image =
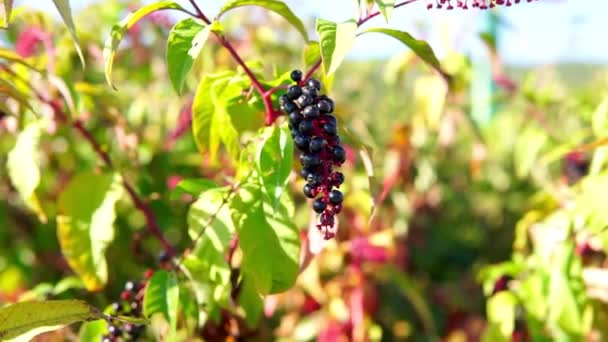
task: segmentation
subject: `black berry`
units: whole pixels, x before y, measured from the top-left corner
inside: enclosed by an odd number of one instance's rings
[[[295,82],[300,82],[302,79],[303,75],[302,71],[298,70],[293,70],[290,75],[291,79]]]
[[[341,191],[337,190],[332,190],[329,195],[329,202],[333,204],[334,205],[338,205],[342,203],[343,201],[343,195]]]
[[[314,198],[313,191],[314,187],[309,184],[305,184],[305,185],[303,188],[303,192],[306,197],[310,198]]]
[[[309,173],[306,178],[307,182],[311,185],[313,186],[317,186],[323,181],[323,177],[318,174],[314,173]]]
[[[308,151],[309,147],[309,141],[310,141],[308,137],[304,135],[300,134],[298,134],[298,135],[294,137],[294,143],[298,149],[299,149],[302,151]]]
[[[313,168],[309,167],[303,167],[301,170],[300,174],[305,180],[309,174],[314,172]]]
[[[337,126],[337,120],[335,116],[331,115],[326,115],[322,117],[324,119],[326,123],[333,124],[331,125]]]
[[[303,94],[300,96],[295,100],[298,105],[302,108],[312,104],[313,100],[313,98],[305,94]]]
[[[294,102],[290,101],[288,101],[282,106],[282,110],[286,113],[290,113],[295,111],[298,109],[296,104]]]
[[[324,126],[323,124],[323,129],[327,134],[332,135],[336,135],[337,133],[337,126],[334,124],[328,122]]]
[[[298,98],[302,93],[302,88],[296,85],[291,85],[287,90],[287,96],[291,99],[293,100]]]
[[[170,261],[170,257],[166,251],[161,251],[161,253],[159,255],[158,259],[160,263],[165,263]]]
[[[312,105],[308,105],[310,106],[306,106],[302,111],[302,113],[305,118],[312,119],[316,118],[320,115],[320,111],[319,110],[316,106]]]
[[[326,113],[331,113],[333,110],[333,106],[328,100],[324,99],[321,99],[317,104],[317,106],[321,112]]]
[[[346,159],[346,153],[345,149],[341,146],[338,145],[333,148],[332,152],[334,160],[335,161],[341,163],[343,163]]]
[[[316,152],[314,153],[321,151],[326,143],[327,142],[323,139],[319,137],[315,137],[310,140],[309,149],[312,152]]]
[[[301,161],[303,166],[307,167],[314,166],[312,167],[317,166],[321,164],[321,161],[318,155],[312,154],[303,154],[301,157]]]
[[[315,212],[320,214],[321,213],[326,209],[326,205],[321,198],[317,198],[313,203],[313,209]]]
[[[308,79],[307,84],[308,86],[316,88],[319,92],[321,89],[321,82],[317,79],[313,78],[309,78],[311,79]]]
[[[289,114],[289,123],[293,125],[296,128],[303,119],[303,118],[302,114],[301,114],[296,111]]]
[[[333,172],[331,176],[333,183],[337,186],[341,185],[344,181],[344,175],[340,172]]]
[[[112,335],[116,337],[120,336],[122,333],[122,332],[117,326],[113,325],[109,325],[108,330],[108,332]]]
[[[299,131],[304,134],[307,134],[311,133],[314,127],[313,122],[310,120],[304,119],[299,125]]]
[[[279,104],[282,106],[286,103],[290,101],[290,99],[287,94],[284,94],[279,97]]]
[[[318,96],[318,91],[315,87],[307,86],[302,88],[301,89],[302,93],[307,95],[314,99],[315,98]]]

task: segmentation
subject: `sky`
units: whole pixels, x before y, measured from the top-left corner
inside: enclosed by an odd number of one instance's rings
[[[607,24],[608,0],[540,0],[532,3],[525,3],[502,9],[499,13],[502,17],[499,33],[499,51],[506,64],[531,66],[569,62],[580,63],[608,64],[608,53]],[[452,48],[465,53],[470,53],[480,47],[477,34],[486,22],[485,12],[474,10],[462,11],[426,10],[426,1],[420,1],[396,9],[389,25],[379,16],[365,25],[388,27],[407,31],[416,37],[428,40],[439,56]],[[300,16],[312,18],[320,17],[331,21],[342,21],[356,17],[354,0],[285,0],[293,11]],[[353,59],[384,58],[406,50],[401,44],[390,38],[374,34],[359,37],[353,50],[348,57]],[[199,0],[199,5],[212,17],[226,0]],[[39,1],[17,0],[16,5],[25,4],[41,8],[56,13],[51,1]],[[93,0],[71,0],[72,8],[77,9]],[[188,1],[177,1],[187,6]]]

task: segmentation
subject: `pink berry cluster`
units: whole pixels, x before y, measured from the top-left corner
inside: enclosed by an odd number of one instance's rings
[[[482,10],[492,9],[498,6],[511,6],[514,4],[518,4],[521,2],[528,2],[539,1],[537,0],[430,0],[427,5],[427,9],[444,9],[451,10],[455,8],[466,10],[470,7]]]

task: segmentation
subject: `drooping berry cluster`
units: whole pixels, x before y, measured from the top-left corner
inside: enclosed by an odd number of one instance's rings
[[[343,195],[341,191],[337,190],[344,181],[343,173],[334,171],[333,168],[341,166],[346,161],[346,151],[340,144],[340,139],[337,133],[337,122],[336,117],[330,114],[334,111],[334,103],[328,96],[319,94],[321,87],[321,82],[313,77],[303,81],[302,71],[294,70],[291,74],[291,78],[296,84],[289,86],[286,93],[281,96],[279,100],[282,111],[288,115],[291,132],[295,145],[301,153],[300,160],[302,167],[301,175],[307,182],[303,189],[305,196],[313,200],[313,210],[321,215],[317,228],[324,234],[324,239],[330,239],[336,235],[333,229],[335,221],[335,215],[342,210]]]
[[[118,316],[143,317],[143,298],[147,281],[153,274],[153,270],[148,270],[145,275],[145,280],[141,282],[131,281],[127,281],[124,288],[120,296],[121,299],[111,304],[113,315]],[[113,320],[108,322],[108,333],[102,336],[102,342],[129,341],[137,341],[146,327],[142,324],[125,323]]]
[[[451,10],[457,8],[465,10],[469,9],[469,5],[473,8],[484,10],[493,8],[497,6],[511,6],[514,4],[518,4],[521,2],[526,2],[539,1],[537,0],[429,0],[427,5],[427,9],[444,9]]]

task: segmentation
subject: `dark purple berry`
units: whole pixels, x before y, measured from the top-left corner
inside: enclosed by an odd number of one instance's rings
[[[309,141],[310,141],[308,137],[302,134],[299,134],[294,137],[294,143],[298,149],[305,152],[308,151],[309,145]]]
[[[302,108],[312,104],[313,100],[313,98],[307,95],[303,94],[300,96],[295,100],[298,105]]]
[[[306,86],[301,89],[303,94],[305,94],[309,96],[314,99],[315,98],[318,96],[318,90],[315,88],[310,86]]]
[[[300,172],[300,174],[305,180],[309,174],[314,172],[313,168],[309,167],[303,167]]]
[[[309,184],[305,184],[304,188],[303,186],[303,191],[304,195],[308,198],[314,198],[315,196],[313,194],[314,187],[313,186]]]
[[[309,149],[310,151],[315,153],[321,151],[326,143],[327,142],[323,139],[319,137],[315,137],[310,140]]]
[[[302,88],[296,85],[292,85],[290,86],[289,86],[286,93],[289,98],[293,100],[297,99],[302,93]]]
[[[303,75],[302,71],[298,70],[293,70],[290,75],[290,78],[295,82],[300,82],[302,79]]]
[[[279,104],[282,106],[286,103],[290,101],[290,98],[286,95],[288,94],[284,94],[279,97]]]
[[[341,191],[337,190],[332,190],[329,195],[329,202],[333,204],[334,205],[338,205],[342,203],[343,201],[343,195]]]
[[[336,135],[337,133],[337,127],[335,124],[327,123],[324,126],[323,124],[323,129],[327,134],[332,135]]]
[[[294,137],[300,134],[298,127],[299,127],[299,126],[299,125],[294,127],[290,127],[291,133],[292,138],[296,138]]]
[[[328,100],[324,99],[321,99],[317,104],[317,106],[321,112],[326,113],[331,113],[333,110],[333,106]]]
[[[102,335],[101,337],[101,341],[104,342],[112,342],[113,340],[113,338],[111,336],[107,335]]]
[[[326,209],[326,205],[320,197],[313,202],[313,209],[315,212],[320,214],[321,213]]]
[[[299,125],[299,130],[302,134],[306,134],[307,135],[311,133],[314,127],[313,122],[310,120],[304,119]]]
[[[289,123],[293,125],[295,128],[303,120],[303,116],[299,113],[297,111],[289,114]]]
[[[343,173],[339,172],[336,172],[332,173],[331,177],[334,185],[338,186],[342,184],[344,181],[344,177]]]
[[[302,154],[300,159],[303,166],[306,167],[313,167],[317,166],[321,164],[321,161],[318,155],[310,154]]]
[[[306,178],[306,181],[313,186],[317,186],[323,181],[323,177],[321,175],[314,173],[309,173]]]
[[[331,125],[337,126],[337,120],[335,116],[331,115],[326,115],[322,117],[324,119],[326,123],[333,124]]]
[[[310,106],[306,106],[302,111],[303,116],[306,118],[312,119],[317,118],[320,114],[319,110],[316,106],[312,105],[308,105]]]
[[[111,304],[112,310],[115,313],[121,313],[123,308],[121,304],[118,302],[114,302]]]
[[[289,101],[282,105],[282,108],[283,112],[287,113],[291,113],[292,112],[297,111],[298,107],[297,106],[294,102],[290,101]]]
[[[160,263],[166,263],[170,261],[170,257],[166,251],[161,251],[159,255],[158,259]]]
[[[307,84],[308,86],[316,88],[319,92],[321,89],[321,82],[317,79],[313,78],[309,78],[311,79],[308,79]]]
[[[117,326],[113,325],[109,325],[108,330],[108,332],[112,335],[116,337],[120,336],[122,333],[122,332]]]
[[[343,163],[346,159],[346,153],[345,149],[341,146],[337,145],[339,146],[335,146],[332,151],[334,161],[341,163]]]

